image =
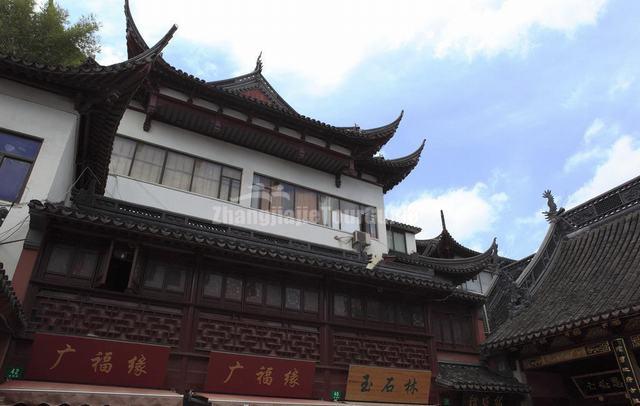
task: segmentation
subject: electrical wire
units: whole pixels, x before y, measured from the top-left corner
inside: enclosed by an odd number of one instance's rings
[[[73,187],[80,181],[82,177],[88,169],[90,173],[99,184],[102,185],[102,183],[95,173],[93,172],[91,168],[87,166],[83,169],[78,177],[70,186],[67,190],[64,196],[64,200],[66,200]]]
[[[0,243],[2,243],[8,239],[21,229],[23,224],[24,224],[29,217],[29,215],[27,215],[23,220],[4,232],[0,238]],[[10,230],[13,230],[10,234],[6,235]]]
[[[29,217],[31,215],[27,214],[24,218],[13,226],[6,230],[0,233],[0,243],[4,242],[16,233],[22,226]],[[78,177],[69,187],[66,192],[64,196],[64,200],[66,200],[73,187],[78,183],[87,170],[88,170],[93,177],[98,181],[98,183],[102,184],[94,172],[89,167],[85,167]],[[9,212],[14,207],[14,203],[12,203]]]
[[[4,237],[5,235],[13,230],[17,227],[21,226],[24,222],[28,215],[21,220],[20,220],[12,226],[0,233],[0,238]]]
[[[4,241],[0,242],[0,246],[3,245],[5,245],[17,242],[25,241],[27,239],[25,238],[21,239],[8,241]]]

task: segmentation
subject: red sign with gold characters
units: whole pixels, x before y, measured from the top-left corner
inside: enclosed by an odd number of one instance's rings
[[[163,387],[169,354],[169,347],[99,339],[93,338],[36,333],[29,365],[26,372],[25,379],[79,383],[153,388]]]
[[[302,398],[311,398],[313,383],[315,373],[315,362],[281,358],[255,356],[221,352],[210,352],[209,363],[207,377],[204,389],[211,392]]]

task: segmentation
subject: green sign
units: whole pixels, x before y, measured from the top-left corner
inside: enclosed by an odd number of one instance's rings
[[[6,371],[5,377],[8,379],[22,379],[24,375],[24,369],[21,367],[8,367]]]
[[[450,406],[450,399],[448,398],[443,398],[442,401],[442,405],[445,406]]]
[[[330,396],[332,401],[339,401],[343,399],[343,393],[340,391],[332,391]]]

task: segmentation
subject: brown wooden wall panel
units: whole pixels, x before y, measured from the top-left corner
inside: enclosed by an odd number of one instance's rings
[[[351,364],[370,365],[388,367],[418,369],[430,369],[430,349],[426,338],[422,340],[388,336],[377,336],[373,334],[363,333],[335,332],[333,336],[333,349],[334,353],[333,360],[334,365],[346,367]]]
[[[208,353],[207,356],[189,356],[185,357],[185,369],[183,378],[185,389],[202,390],[206,379],[207,370],[209,361]]]
[[[103,338],[166,345],[178,347],[182,320],[182,310],[178,308],[151,305],[143,302],[129,302],[51,290],[41,290],[37,294],[33,305],[29,322],[29,330],[74,335],[86,335],[91,334]]]
[[[204,351],[218,351],[241,352],[267,356],[304,359],[316,361],[320,361],[320,346],[319,327],[309,327],[302,329],[278,326],[279,323],[268,323],[264,321],[252,320],[237,320],[207,312],[199,312],[195,327],[196,332],[195,343],[195,350]]]
[[[168,362],[166,375],[165,380],[165,388],[174,388],[180,390],[184,390],[185,381],[182,370],[183,357],[175,354],[171,354]]]

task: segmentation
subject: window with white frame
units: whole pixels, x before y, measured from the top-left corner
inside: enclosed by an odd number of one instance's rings
[[[407,253],[406,240],[406,236],[404,232],[397,231],[390,229],[387,230],[387,235],[388,249],[391,251],[395,251],[405,253]]]
[[[143,181],[160,184],[232,202],[239,203],[241,176],[241,170],[202,159],[123,137],[117,136],[114,141],[109,171],[113,174],[127,176]]]
[[[309,189],[261,175],[255,174],[254,178],[251,207],[263,210],[349,232],[362,231],[369,233],[373,238],[377,238],[377,223],[376,208],[331,196]]]

